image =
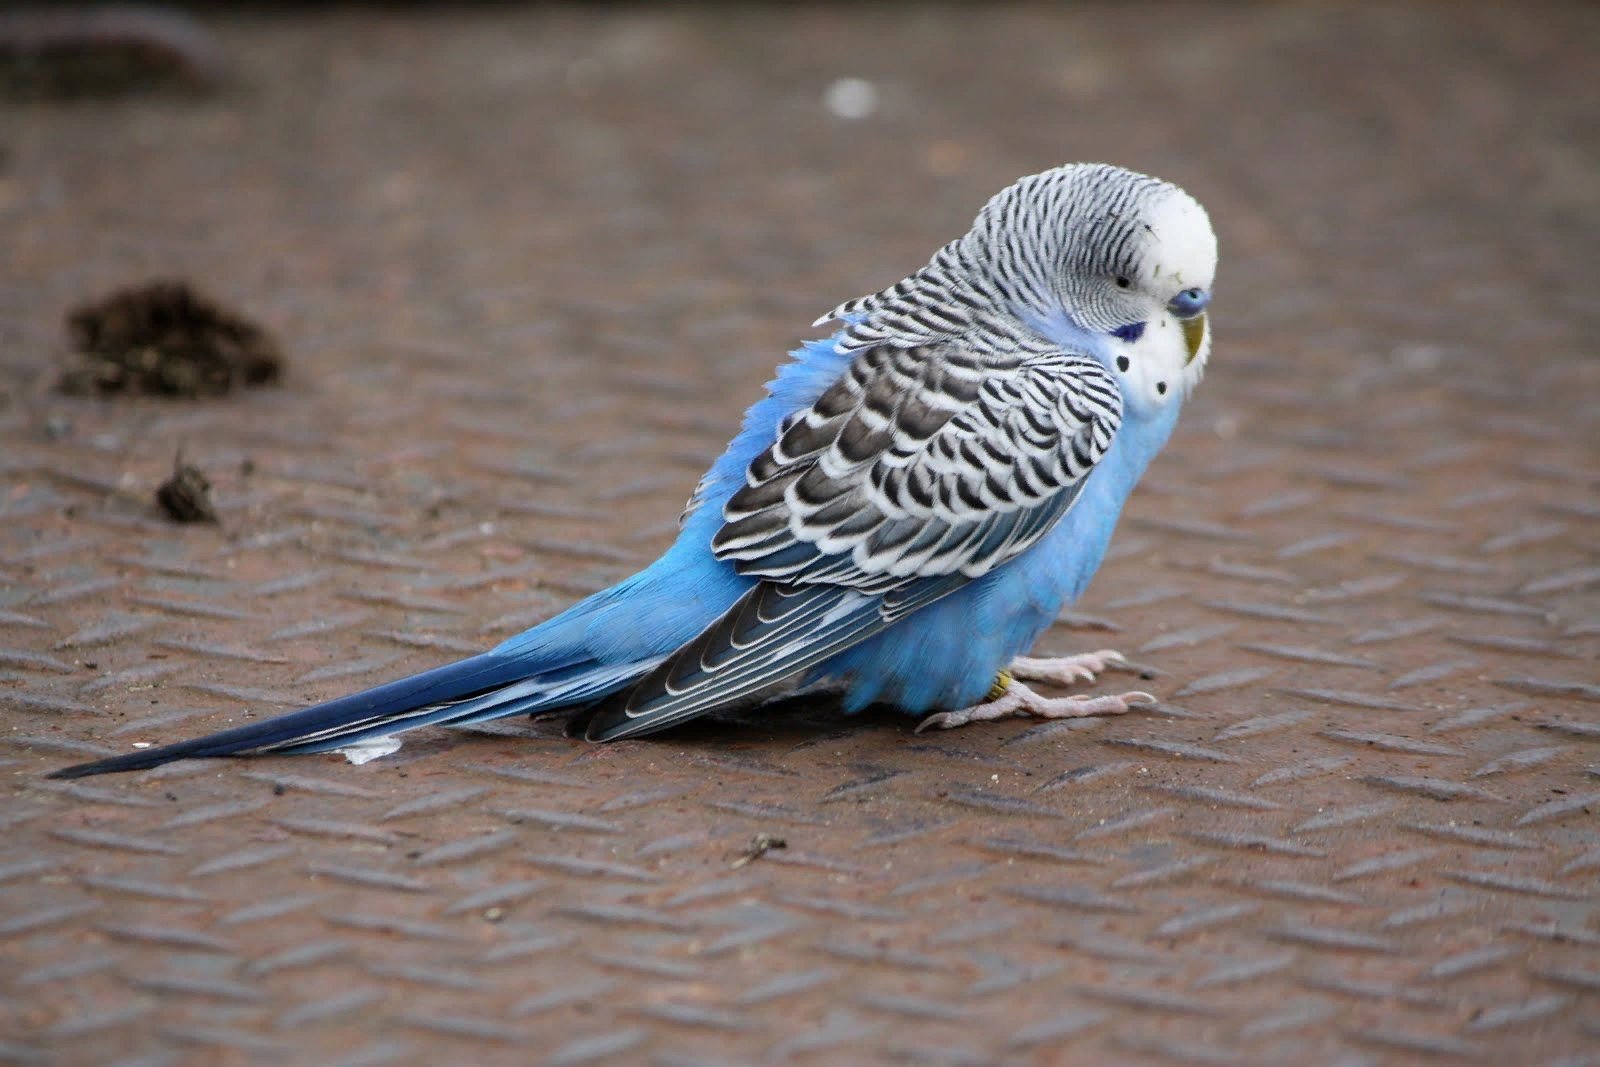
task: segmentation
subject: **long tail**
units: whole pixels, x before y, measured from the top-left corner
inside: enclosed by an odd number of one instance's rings
[[[152,768],[178,759],[272,753],[308,753],[329,750],[431,724],[462,725],[521,713],[587,704],[626,685],[651,669],[658,659],[607,665],[590,659],[530,665],[526,656],[506,655],[492,651],[295,712],[183,742],[62,768],[48,777],[70,779],[106,773]]]

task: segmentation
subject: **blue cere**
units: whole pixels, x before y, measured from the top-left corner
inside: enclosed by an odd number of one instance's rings
[[[1204,311],[1210,301],[1210,294],[1207,290],[1196,287],[1182,291],[1170,301],[1168,307],[1180,319],[1192,318]]]

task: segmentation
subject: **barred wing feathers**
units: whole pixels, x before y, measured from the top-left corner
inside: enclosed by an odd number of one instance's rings
[[[886,592],[912,579],[960,573],[975,578],[1027,549],[1063,515],[1082,479],[1109,446],[1121,414],[1119,392],[1109,374],[1090,358],[1062,353],[978,357],[951,345],[903,349],[883,347],[865,351],[813,407],[793,418],[773,445],[750,465],[746,485],[729,500],[712,550],[746,574],[798,584],[835,584],[870,592]]]

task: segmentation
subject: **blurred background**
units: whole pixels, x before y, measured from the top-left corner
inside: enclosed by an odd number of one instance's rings
[[[578,337],[598,364],[609,347],[681,339],[649,359],[707,359],[745,393],[821,308],[895,279],[966,226],[981,201],[1017,176],[1070,160],[1107,160],[1170,178],[1211,206],[1225,251],[1223,322],[1245,359],[1266,353],[1261,335],[1293,319],[1300,344],[1341,346],[1380,361],[1411,345],[1482,351],[1488,319],[1521,351],[1574,345],[1595,301],[1569,278],[1572,252],[1595,234],[1595,90],[1575,74],[1594,54],[1598,18],[1587,5],[1537,6],[1513,15],[1496,5],[1096,4],[1032,7],[894,4],[878,6],[301,6],[283,15],[219,5],[180,16],[113,9],[75,47],[123,58],[94,65],[63,60],[72,17],[52,8],[56,49],[28,48],[27,16],[8,16],[12,76],[4,143],[7,361],[24,365],[57,337],[56,312],[74,298],[149,272],[201,276],[294,335],[467,343],[526,366]],[[1542,309],[1527,317],[1498,314],[1499,302]],[[735,321],[762,332],[728,344]]]
[[[0,14],[0,697],[9,848],[0,861],[0,1062],[491,1061],[733,1063],[833,1057],[930,1062],[1401,1062],[1490,1058],[1574,1067],[1600,1057],[1595,803],[1600,304],[1592,275],[1600,209],[1600,8],[1591,3],[1187,3],[1002,5],[369,5],[11,10]],[[749,721],[601,751],[519,723],[516,739],[425,735],[374,765],[278,760],[254,769],[200,765],[86,785],[41,781],[58,764],[332,696],[486,646],[638,568],[669,542],[682,501],[781,357],[829,307],[898,280],[964,229],[986,198],[1019,176],[1072,160],[1110,161],[1176,181],[1209,208],[1221,241],[1212,366],[1171,446],[1152,470],[1089,597],[1041,645],[1050,653],[1117,645],[1141,662],[1163,707],[1142,717],[916,737],[894,716]],[[150,322],[203,354],[155,397]],[[730,868],[755,832],[782,832],[790,847]],[[126,288],[182,279],[152,304]],[[272,372],[229,370],[241,352]]]

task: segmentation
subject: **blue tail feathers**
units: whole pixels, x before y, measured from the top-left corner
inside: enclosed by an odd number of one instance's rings
[[[276,753],[306,753],[323,751],[429,724],[460,724],[517,713],[586,703],[628,683],[653,665],[654,661],[609,668],[595,663],[541,664],[533,673],[525,657],[504,657],[491,651],[298,711],[176,744],[134,752],[65,768],[49,775],[53,778],[74,778],[154,767],[177,759]]]

